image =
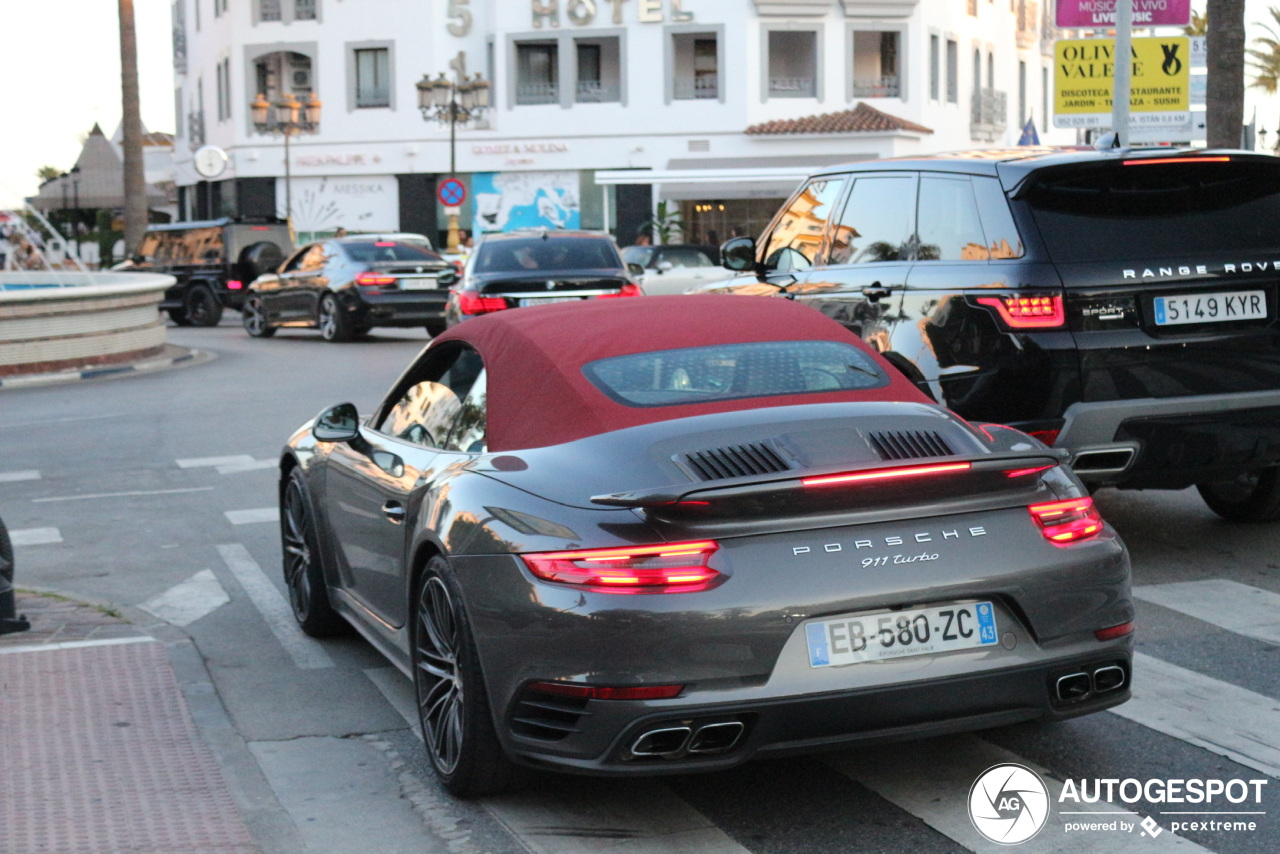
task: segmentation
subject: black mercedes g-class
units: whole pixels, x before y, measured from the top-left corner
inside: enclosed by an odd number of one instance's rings
[[[969,419],[1009,424],[1069,452],[1076,472],[1091,486],[1181,489],[1195,484],[1209,507],[1227,520],[1280,519],[1280,329],[1276,317],[1280,275],[1280,158],[1230,150],[1019,148],[860,163],[827,170],[804,182],[757,241],[739,237],[723,246],[724,266],[751,274],[705,290],[778,295],[804,302],[838,320],[873,345],[934,398]]]
[[[150,226],[129,268],[173,275],[178,281],[166,291],[160,306],[177,325],[216,326],[220,320],[225,306],[240,310],[250,281],[263,273],[275,270],[293,247],[287,222],[275,220],[250,221],[225,219],[185,222]]]

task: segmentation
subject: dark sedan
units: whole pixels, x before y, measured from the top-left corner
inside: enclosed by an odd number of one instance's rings
[[[630,274],[610,236],[591,232],[544,231],[539,233],[517,232],[484,235],[468,260],[462,277],[450,293],[446,319],[451,326],[469,318],[512,308],[603,298],[638,296],[644,292]]]
[[[326,341],[344,341],[361,336],[374,327],[422,327],[433,335],[445,329],[444,313],[449,279],[441,280],[441,273],[453,274],[453,265],[439,256],[426,241],[406,237],[387,239],[372,237],[348,237],[320,241],[302,246],[282,264],[277,272],[261,276],[250,285],[242,311],[245,330],[253,337],[270,337],[280,328],[317,328]]]
[[[587,301],[497,313],[459,325],[433,340],[365,420],[347,403],[328,409],[293,434],[282,455],[280,492],[285,581],[302,629],[320,637],[350,623],[413,680],[429,759],[446,788],[458,796],[494,792],[514,785],[522,765],[613,776],[676,773],[727,768],[756,757],[1090,713],[1119,704],[1129,696],[1134,611],[1127,551],[1058,453],[1014,429],[965,422],[936,404],[839,324],[801,305],[746,297],[668,296],[626,301]]]

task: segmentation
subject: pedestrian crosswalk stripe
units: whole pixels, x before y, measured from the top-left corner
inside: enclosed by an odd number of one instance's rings
[[[278,467],[279,463],[277,459],[257,460],[250,460],[246,462],[238,462],[220,465],[216,466],[217,473],[223,475],[251,471],[274,469]]]
[[[1207,579],[1198,581],[1141,586],[1134,588],[1134,595],[1143,600],[1168,608],[1239,634],[1280,645],[1280,594],[1224,579]]]
[[[173,625],[186,626],[207,615],[231,600],[211,570],[202,570],[186,580],[139,604],[141,609]]]
[[[1141,653],[1134,653],[1133,699],[1112,709],[1112,713],[1197,746],[1274,777],[1280,777],[1280,748],[1275,734],[1280,733],[1280,701],[1163,661]]]
[[[29,546],[59,543],[63,542],[63,538],[58,527],[43,527],[39,528],[11,530],[8,532],[13,546]]]
[[[225,516],[231,524],[238,525],[271,522],[279,521],[279,511],[277,507],[267,507],[242,510],[224,511]]]
[[[849,777],[973,852],[1009,852],[1010,846],[989,842],[977,832],[968,814],[968,795],[976,779],[986,770],[1000,764],[1018,764],[1038,772],[1047,786],[1052,809],[1044,829],[1026,846],[1039,854],[1076,854],[1083,850],[1105,854],[1136,851],[1206,851],[1197,844],[1165,830],[1153,839],[1140,836],[1142,816],[1103,801],[1088,805],[1090,811],[1106,812],[1105,821],[1121,820],[1135,826],[1132,832],[1108,831],[1083,835],[1064,832],[1065,822],[1083,819],[1103,822],[1104,817],[1061,815],[1058,799],[1064,785],[1042,768],[973,734],[918,741],[908,751],[897,745],[862,747],[823,758],[826,764]]]
[[[222,559],[263,617],[268,627],[300,669],[315,669],[333,667],[334,663],[321,643],[305,635],[297,625],[290,606],[243,545],[237,543],[217,546]]]
[[[253,463],[253,456],[238,455],[179,459],[175,460],[176,464],[181,468],[213,467],[217,466]]]
[[[35,480],[41,479],[41,473],[37,470],[22,470],[16,471],[0,472],[0,483],[5,483]]]

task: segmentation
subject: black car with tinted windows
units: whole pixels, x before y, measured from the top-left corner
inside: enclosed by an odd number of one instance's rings
[[[217,326],[225,308],[241,309],[248,284],[259,275],[275,269],[290,251],[293,242],[288,224],[276,219],[243,220],[223,219],[153,225],[148,228],[133,258],[127,265],[128,269],[171,274],[176,282],[164,294],[159,307],[179,326]]]
[[[278,328],[316,328],[327,341],[346,341],[366,333],[373,327],[420,327],[435,335],[444,329],[444,307],[454,267],[433,250],[427,239],[411,235],[384,236],[372,235],[321,240],[300,247],[273,273],[261,276],[252,283],[242,312],[245,330],[253,337],[271,337]]]
[[[460,280],[456,280],[449,297],[447,320],[450,326],[472,317],[507,309],[560,302],[643,295],[643,291],[629,272],[612,238],[605,233],[539,230],[484,234],[469,257]]]
[[[725,265],[751,274],[714,290],[782,296],[810,305],[854,330],[934,398],[966,418],[1010,424],[1070,453],[1074,470],[1091,486],[1180,489],[1195,484],[1213,511],[1228,519],[1269,520],[1280,517],[1280,329],[1276,318],[1280,275],[1280,159],[1246,152],[1161,149],[1072,150],[1025,148],[870,162],[831,168],[805,182],[757,241],[741,237],[724,245]]]

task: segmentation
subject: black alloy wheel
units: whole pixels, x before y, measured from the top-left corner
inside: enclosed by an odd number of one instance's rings
[[[191,326],[192,324],[184,309],[178,308],[168,310],[169,316],[176,326],[184,327]]]
[[[277,328],[268,323],[261,297],[257,296],[250,296],[246,301],[242,309],[242,320],[243,326],[248,335],[255,338],[269,338],[276,334]]]
[[[473,797],[507,791],[519,784],[519,771],[502,750],[495,731],[488,698],[472,634],[459,589],[448,560],[437,555],[428,562],[419,584],[414,613],[412,661],[422,738],[432,765],[444,788],[457,797]]]
[[[211,327],[219,324],[224,309],[207,285],[198,285],[190,288],[187,293],[184,302],[184,311],[187,319],[191,325],[199,327]]]
[[[318,327],[324,340],[332,342],[342,342],[350,340],[354,332],[351,322],[333,294],[327,293],[321,297],[319,308]]]
[[[306,478],[300,469],[294,468],[291,472],[283,494],[280,518],[283,553],[283,571],[291,605],[296,620],[305,633],[313,637],[328,637],[345,632],[346,623],[333,609],[329,600],[315,527],[314,516],[307,493]]]
[[[1208,507],[1225,520],[1245,522],[1265,522],[1280,519],[1280,467],[1270,467],[1245,474],[1229,481],[1198,484],[1197,489]]]

